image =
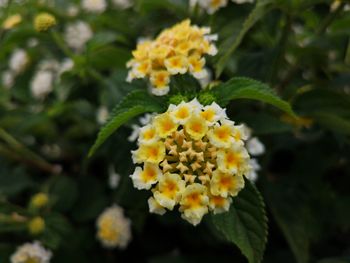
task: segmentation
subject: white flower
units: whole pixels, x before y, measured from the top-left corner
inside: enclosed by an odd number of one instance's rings
[[[8,0],[0,0],[0,7],[6,7],[8,4]]]
[[[237,4],[252,3],[255,1],[253,0],[233,0],[231,1]]]
[[[120,180],[120,175],[116,173],[114,167],[112,166],[110,166],[109,171],[109,181],[108,179],[109,187],[112,189],[116,189],[118,187]]]
[[[9,62],[9,66],[12,71],[16,74],[18,74],[24,71],[29,61],[29,59],[28,55],[26,51],[22,49],[16,49],[12,54]]]
[[[140,124],[144,126],[148,124],[152,121],[153,117],[157,114],[154,113],[150,114],[148,113],[143,116],[139,118],[139,120]]]
[[[68,58],[65,58],[60,64],[59,66],[58,75],[60,75],[64,73],[65,72],[69,71],[74,67],[74,63],[72,59]]]
[[[109,248],[113,248],[118,247],[123,249],[127,246],[131,239],[131,223],[130,219],[126,218],[122,208],[115,204],[112,207],[106,208],[98,218],[96,223],[97,229],[97,236],[100,241],[104,247]]]
[[[27,42],[27,46],[31,48],[36,47],[38,44],[39,43],[37,39],[35,38],[30,38]]]
[[[80,21],[71,24],[66,27],[64,37],[67,44],[67,45],[73,49],[74,49],[79,52],[83,49],[87,41],[91,39],[93,35],[93,33],[90,27],[87,23]]]
[[[42,99],[46,97],[53,89],[53,83],[54,77],[52,72],[51,71],[43,70],[39,70],[35,75],[31,82],[31,91],[34,97],[40,99]]]
[[[48,59],[41,61],[38,67],[39,70],[48,71],[56,72],[59,68],[59,64],[57,60],[51,59]]]
[[[5,88],[9,89],[13,86],[15,78],[15,77],[12,71],[11,70],[7,70],[3,72],[2,77],[2,83]]]
[[[138,138],[140,131],[140,126],[135,124],[134,124],[130,127],[132,128],[132,132],[128,138],[129,143],[130,142],[132,142],[136,141],[137,137]]]
[[[208,68],[204,68],[203,70],[207,72],[205,73],[203,78],[197,79],[198,80],[200,84],[202,89],[203,89],[207,88],[211,81],[212,81],[212,77],[213,75],[210,69]]]
[[[79,8],[77,6],[73,5],[69,5],[67,9],[67,14],[72,17],[76,16],[76,14],[77,16],[79,12]]]
[[[100,106],[97,111],[96,117],[98,124],[102,125],[103,124],[107,121],[109,113],[107,107],[105,106]]]
[[[258,173],[257,173],[261,168],[261,167],[258,162],[257,159],[250,159],[249,162],[250,168],[246,174],[245,173],[246,178],[252,182],[256,182],[256,181],[258,178]]]
[[[85,11],[93,13],[101,13],[105,11],[106,10],[107,4],[105,0],[83,0],[82,5],[82,7]]]
[[[23,245],[17,248],[16,252],[12,255],[10,259],[11,263],[24,263],[28,262],[43,263],[49,263],[52,256],[52,255],[51,251],[47,250],[37,241],[36,241],[32,243],[26,243]]]
[[[132,6],[133,5],[133,1],[131,0],[112,0],[112,2],[114,5],[115,6],[122,9],[126,9]]]
[[[265,147],[257,137],[252,137],[254,138],[250,138],[247,142],[247,144],[246,146],[249,153],[254,156],[258,156],[264,153],[265,151]]]

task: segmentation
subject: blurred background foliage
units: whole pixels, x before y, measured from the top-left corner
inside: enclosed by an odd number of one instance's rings
[[[256,4],[229,5],[212,15],[190,7],[187,0],[137,0],[132,7],[122,10],[111,6],[101,14],[92,14],[82,11],[73,16],[68,14],[68,8],[74,5],[79,7],[80,1],[59,0],[44,2],[27,0],[9,4],[0,10],[0,23],[13,14],[20,14],[24,20],[12,30],[0,30],[0,72],[7,70],[11,53],[18,48],[26,50],[30,58],[25,70],[16,77],[12,88],[0,87],[0,262],[6,262],[17,246],[26,241],[36,239],[54,251],[53,262],[123,262],[127,260],[156,263],[165,262],[247,262],[239,250],[216,234],[208,220],[195,228],[180,219],[175,212],[161,217],[149,214],[145,194],[133,188],[129,175],[134,170],[129,151],[136,145],[127,141],[134,120],[118,130],[90,160],[86,156],[101,125],[101,113],[105,109],[110,110],[131,90],[148,87],[145,81],[137,81],[130,84],[125,82],[127,71],[125,65],[140,37],[153,37],[163,29],[189,17],[194,24],[210,26],[213,32],[219,34],[218,55],[210,59],[209,65],[215,80],[224,81],[236,76],[250,77],[269,84],[283,98],[291,104],[299,118],[293,119],[270,107],[258,102],[239,100],[227,106],[230,119],[248,124],[266,146],[266,154],[259,158],[262,167],[256,184],[265,199],[269,221],[269,236],[263,263],[297,262],[340,263],[350,262],[350,18],[349,2],[320,0],[258,0]],[[132,220],[133,240],[126,250],[104,250],[95,238],[95,220],[103,209],[115,202],[124,207],[127,215]],[[35,98],[31,93],[30,84],[39,64],[45,59],[61,61],[68,56],[74,61],[74,67],[53,81],[53,91],[44,98]],[[93,35],[82,52],[63,51],[56,36],[62,35],[67,24],[81,19],[91,26]],[[37,33],[31,21],[41,11],[52,13],[57,18],[57,25],[51,33]],[[48,206],[41,210],[30,209],[31,196],[39,192],[48,193],[50,200]],[[28,230],[28,221],[40,215],[45,221],[45,232],[35,235]],[[108,183],[110,174],[115,172],[121,175],[119,186],[113,190]],[[34,46],[27,44],[32,38],[38,43]]]

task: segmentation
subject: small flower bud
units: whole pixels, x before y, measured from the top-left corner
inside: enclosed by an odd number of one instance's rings
[[[47,194],[43,193],[37,193],[32,197],[30,202],[30,206],[34,208],[41,208],[45,207],[48,203],[49,202],[49,198]]]
[[[28,226],[28,231],[33,235],[37,235],[43,232],[45,228],[45,222],[43,218],[38,216],[39,217],[35,217],[29,221]]]
[[[209,105],[215,101],[216,100],[215,96],[211,93],[207,92],[200,94],[198,98],[199,102],[204,105]]]
[[[40,32],[44,32],[56,25],[56,18],[52,15],[48,13],[41,13],[37,15],[34,20],[34,27],[36,31]]]
[[[172,104],[177,105],[181,103],[182,101],[187,102],[188,100],[188,98],[186,96],[179,94],[175,95],[171,97],[170,96],[169,103]]]

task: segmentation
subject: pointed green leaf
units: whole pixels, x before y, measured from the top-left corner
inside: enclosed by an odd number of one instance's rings
[[[233,201],[229,211],[226,213],[211,216],[214,224],[214,225],[221,234],[229,241],[235,244],[247,258],[249,263],[258,263],[262,261],[263,256],[267,240],[268,227],[267,226],[267,219],[265,211],[265,205],[259,192],[253,184],[246,180],[246,186]]]
[[[237,99],[249,99],[258,100],[272,105],[293,116],[295,115],[289,103],[283,100],[269,87],[267,85],[255,80],[247,78],[241,77],[235,77],[225,83],[214,88],[213,91],[216,97],[219,104],[224,105],[228,104],[230,100]]]
[[[107,122],[101,129],[94,144],[91,148],[88,156],[91,157],[95,152],[121,125],[125,123],[132,118],[143,113],[150,112],[158,112],[163,110],[163,105],[160,100],[156,98],[151,96],[144,90],[137,90],[128,94],[113,110]]]

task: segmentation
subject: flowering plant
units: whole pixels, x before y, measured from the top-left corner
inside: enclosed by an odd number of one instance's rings
[[[348,211],[350,196],[348,192],[350,115],[349,76],[350,50],[348,33],[349,5],[346,1],[305,0],[301,1],[257,0],[0,0],[0,262],[23,263],[76,262],[231,262],[298,262],[337,263],[348,262],[350,218]]]

